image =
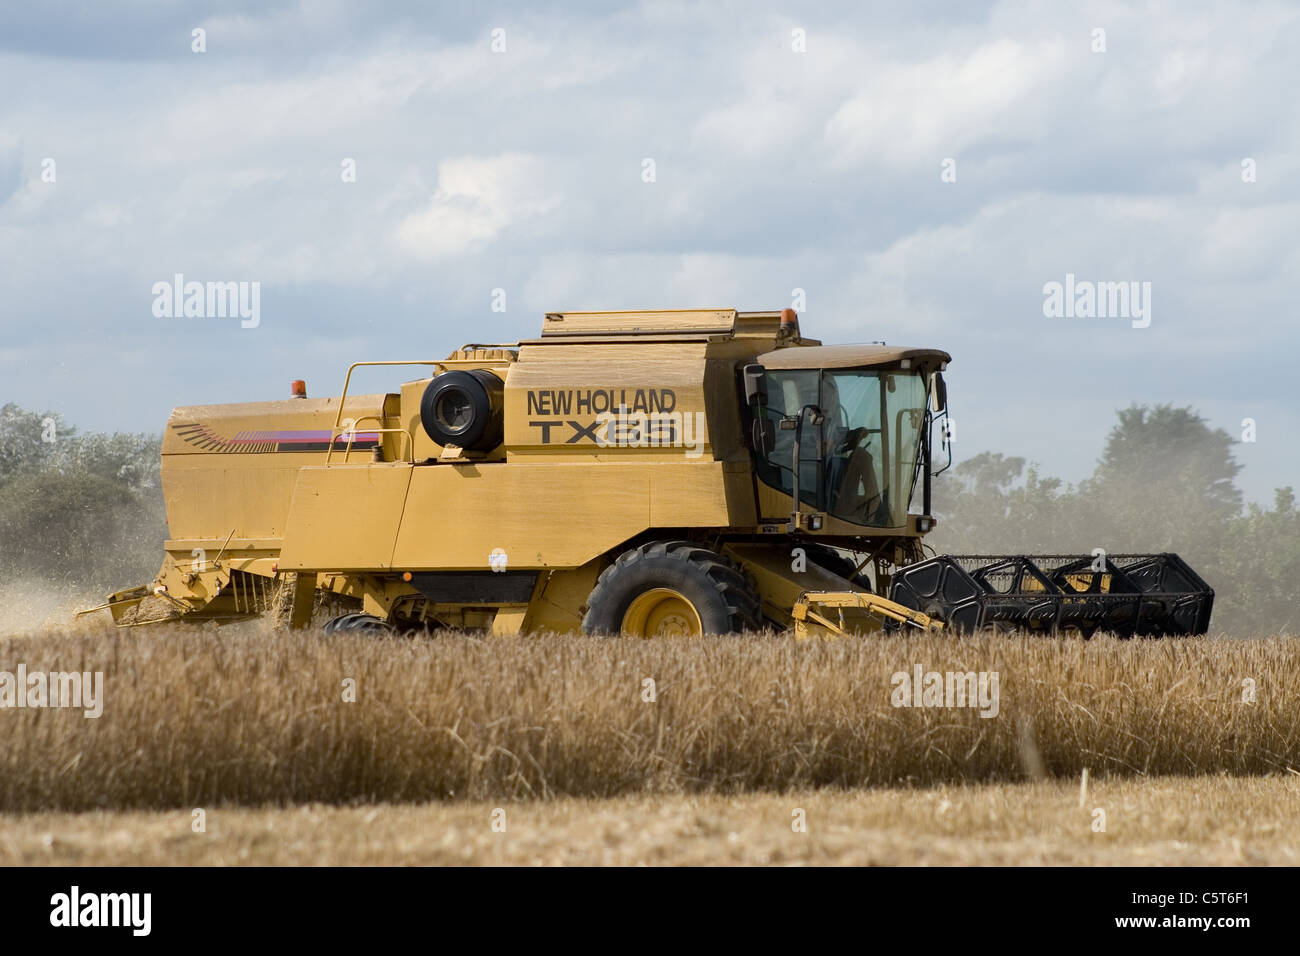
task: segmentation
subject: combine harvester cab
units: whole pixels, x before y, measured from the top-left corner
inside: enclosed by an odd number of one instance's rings
[[[951,358],[940,349],[855,345],[828,346],[802,336],[795,312],[706,311],[549,313],[539,338],[501,345],[466,345],[445,359],[354,363],[339,398],[307,399],[301,382],[285,401],[177,408],[163,438],[162,475],[171,538],[155,581],[111,595],[106,606],[124,627],[171,620],[224,621],[274,614],[292,627],[327,617],[326,632],[473,629],[499,634],[546,631],[668,636],[776,628],[804,636],[880,633],[891,628],[970,630],[992,626],[1060,633],[1195,634],[1207,629],[1213,592],[1175,555],[1116,556],[1095,567],[1092,558],[925,558],[920,542],[932,528],[932,431],[948,410],[943,372]],[[385,394],[350,396],[353,371],[362,366],[421,368],[422,375]]]

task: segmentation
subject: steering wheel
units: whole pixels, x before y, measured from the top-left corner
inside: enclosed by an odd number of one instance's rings
[[[869,437],[869,430],[864,427],[856,427],[846,431],[835,449],[835,454],[851,455],[863,441]]]

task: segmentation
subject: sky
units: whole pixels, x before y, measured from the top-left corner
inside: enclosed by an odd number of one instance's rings
[[[83,430],[161,431],[171,406],[287,397],[291,379],[306,379],[310,395],[337,394],[352,360],[441,358],[463,343],[535,337],[545,311],[722,307],[799,310],[804,334],[832,343],[875,341],[946,348],[957,461],[987,449],[1026,457],[1044,472],[1073,482],[1090,474],[1118,409],[1132,403],[1188,405],[1238,439],[1251,419],[1255,438],[1235,446],[1246,498],[1268,504],[1274,487],[1300,484],[1300,416],[1290,395],[1300,343],[1295,276],[1300,275],[1300,5],[1288,3],[614,3],[56,2],[0,6],[0,401],[58,411]],[[184,280],[259,284],[257,325],[232,316],[159,316],[156,285]],[[1116,282],[1139,293],[1120,316],[1047,315],[1048,287]],[[374,372],[359,385],[385,391],[408,375]]]

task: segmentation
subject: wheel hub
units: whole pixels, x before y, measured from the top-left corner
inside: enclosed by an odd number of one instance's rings
[[[703,629],[699,613],[688,599],[678,591],[668,588],[654,588],[639,595],[632,601],[623,617],[622,632],[627,635],[643,637],[702,636]]]

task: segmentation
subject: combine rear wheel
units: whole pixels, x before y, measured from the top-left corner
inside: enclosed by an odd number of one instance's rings
[[[762,621],[758,596],[732,564],[719,554],[683,541],[651,543],[624,553],[601,574],[591,595],[582,626],[583,633],[604,635],[617,634],[647,637],[670,636],[695,636],[736,632],[760,627]]]

